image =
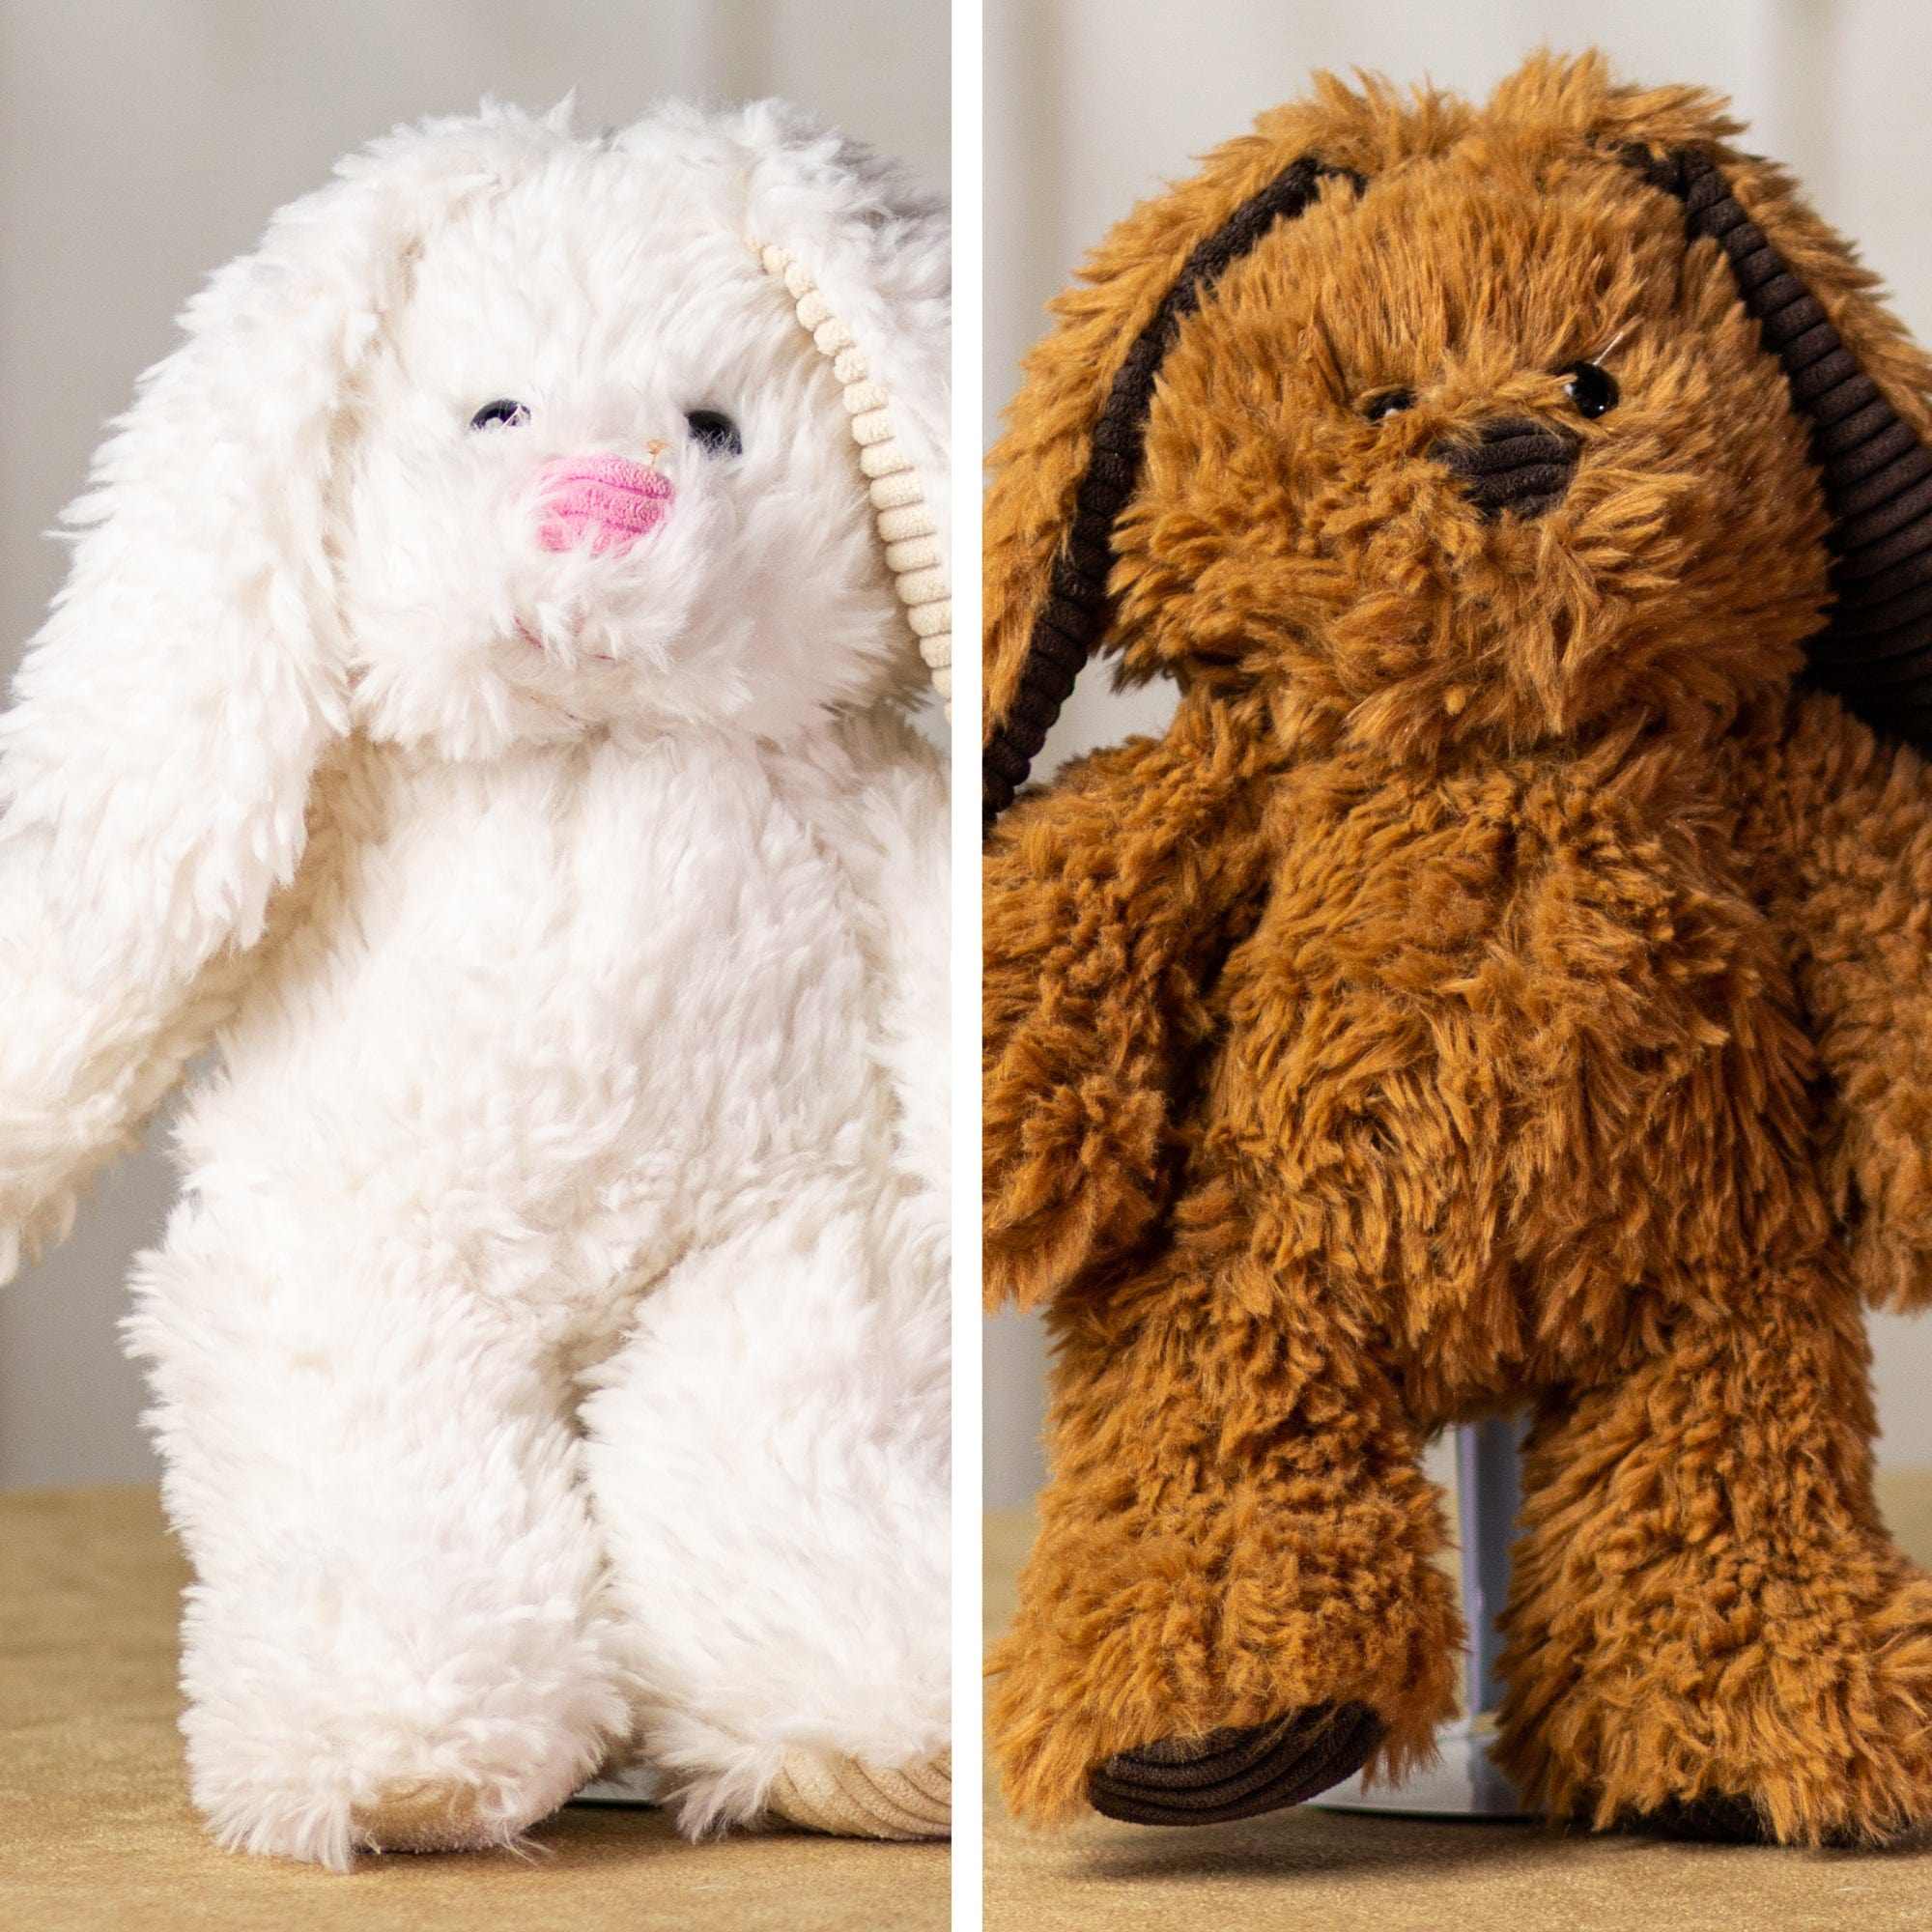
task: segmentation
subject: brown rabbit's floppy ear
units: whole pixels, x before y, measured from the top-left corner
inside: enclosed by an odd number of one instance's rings
[[[1281,222],[1299,216],[1331,182],[1363,182],[1403,152],[1446,142],[1462,104],[1404,99],[1384,81],[1362,74],[1359,90],[1318,74],[1314,98],[1262,117],[1254,132],[1220,146],[1202,174],[1134,211],[1079,271],[1082,282],[1050,303],[1060,327],[1029,353],[1008,433],[994,451],[985,516],[985,669],[981,812],[987,826],[1012,802],[1079,672],[1107,628],[1114,522],[1134,493],[1155,382],[1179,330],[1227,271]]]
[[[1770,191],[1759,223],[1747,209],[1743,180],[1698,146],[1653,151],[1629,145],[1623,158],[1682,204],[1688,238],[1716,240],[1727,261],[1742,299],[1784,371],[1794,408],[1805,418],[1830,517],[1832,609],[1829,624],[1806,643],[1809,681],[1834,694],[1872,728],[1932,750],[1932,448],[1926,441],[1922,364],[1890,318],[1869,298],[1870,277],[1858,270],[1813,219],[1786,207],[1795,238],[1839,286],[1825,291],[1764,230],[1775,222],[1772,205],[1792,200],[1782,175],[1760,164],[1743,160],[1736,173],[1762,176]],[[1819,294],[1836,298],[1830,313]],[[1864,336],[1856,351],[1847,333]]]
[[[990,826],[1022,782],[1105,624],[1114,523],[1133,494],[1156,376],[1182,322],[1231,265],[1251,251],[1279,220],[1296,217],[1314,200],[1325,176],[1338,172],[1304,155],[1243,202],[1221,227],[1192,248],[1179,277],[1128,349],[1091,434],[1088,467],[1077,487],[1071,525],[1051,567],[1045,596],[1027,625],[1023,649],[998,691],[992,666],[988,671],[989,728],[982,753],[982,819]]]
[[[1284,223],[1333,200],[1345,207],[1405,159],[1447,153],[1473,124],[1468,103],[1427,87],[1404,91],[1378,76],[1357,71],[1352,83],[1319,72],[1307,97],[1258,116],[1253,129],[1213,149],[1199,173],[1137,206],[1091,253],[1072,285],[1048,304],[1057,326],[1028,352],[1004,436],[992,452],[984,505],[983,815],[989,824],[1023,781],[1087,655],[1108,640],[1114,519],[1135,492],[1148,418],[1163,361],[1190,314],[1209,299],[1219,279]]]

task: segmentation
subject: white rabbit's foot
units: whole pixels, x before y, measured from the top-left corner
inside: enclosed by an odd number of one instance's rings
[[[381,1852],[432,1852],[486,1848],[506,1842],[515,1833],[485,1819],[480,1809],[478,1789],[472,1785],[425,1781],[389,1787],[372,1804],[355,1808],[351,1822],[358,1848]]]
[[[358,1853],[484,1850],[510,1845],[526,1830],[559,1808],[582,1776],[582,1756],[571,1752],[553,1765],[532,1765],[526,1774],[478,1781],[456,1775],[398,1775],[375,1781],[372,1796],[353,1795],[355,1784],[369,1792],[369,1783],[322,1766],[311,1787],[230,1793],[213,1800],[203,1777],[196,1793],[217,1841],[226,1849],[302,1860],[343,1871],[352,1870]]]
[[[919,1765],[893,1769],[869,1767],[850,1757],[822,1752],[797,1750],[789,1752],[768,1794],[769,1810],[789,1824],[832,1834],[898,1840],[950,1837],[951,1752]]]
[[[582,1777],[583,1755],[564,1750],[554,1763],[533,1763],[521,1772],[481,1778],[456,1772],[397,1773],[371,1780],[343,1774],[342,1767],[319,1764],[307,1790],[290,1778],[279,1789],[233,1790],[214,1798],[206,1776],[197,1779],[197,1795],[218,1842],[226,1849],[292,1858],[345,1871],[353,1868],[358,1853],[420,1853],[491,1849],[513,1844],[524,1832],[559,1808]]]
[[[191,1702],[185,1718],[193,1797],[224,1848],[299,1859],[347,1871],[359,1852],[465,1850],[503,1846],[560,1807],[607,1756],[629,1723],[628,1708],[584,1636],[571,1642],[568,1628],[552,1634],[553,1649],[526,1641],[516,1658],[507,1643],[488,1652],[456,1644],[430,1669],[419,1655],[409,1671],[370,1649],[360,1673],[279,1670],[242,1677],[231,1650],[217,1653],[226,1676],[218,1690]],[[189,1684],[213,1690],[208,1650],[189,1651]],[[531,1619],[497,1618],[504,1630],[522,1623],[527,1640]]]

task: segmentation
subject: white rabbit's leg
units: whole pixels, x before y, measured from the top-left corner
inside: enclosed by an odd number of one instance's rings
[[[773,1813],[821,1829],[887,1836],[944,1835],[949,1789],[949,1433],[946,1297],[938,1238],[907,1238],[903,1224],[882,1235],[889,1210],[815,1199],[810,1183],[793,1188],[761,1224],[689,1258],[643,1301],[630,1340],[603,1371],[586,1407],[588,1471],[628,1630],[646,1750],[670,1778],[684,1828],[694,1833]]]
[[[366,1232],[366,1202],[305,1213],[237,1191],[184,1202],[158,1253],[142,1258],[130,1339],[151,1365],[168,1507],[197,1570],[184,1624],[185,1720],[193,1796],[222,1845],[349,1866],[356,1848],[432,1849],[500,1844],[563,1803],[630,1727],[568,1392],[525,1319],[466,1290],[447,1250],[431,1265],[427,1231],[380,1238]]]

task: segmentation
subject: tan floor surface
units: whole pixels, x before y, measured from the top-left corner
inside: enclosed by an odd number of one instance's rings
[[[677,1838],[660,1811],[571,1808],[533,1831],[534,1857],[501,1853],[367,1859],[348,1877],[287,1861],[223,1854],[210,1844],[186,1799],[175,1689],[176,1624],[185,1569],[149,1489],[0,1493],[0,1932],[206,1932],[410,1928],[410,1932],[590,1932],[718,1927],[718,1932],[937,1932],[949,1922],[949,1862],[945,1846],[857,1843],[797,1833],[742,1835],[695,1847]]]
[[[1236,1824],[1186,1829],[1135,1828],[1093,1816],[1060,1836],[1025,1833],[1008,1817],[989,1777],[985,1832],[984,1923],[987,1932],[1927,1932],[1932,1926],[1932,1832],[1881,1856],[1692,1845],[1632,1837],[1558,1837],[1540,1827],[1336,1814],[1305,1807]],[[1032,1535],[1024,1511],[987,1518],[985,1607],[989,1634],[1011,1614],[1014,1577]],[[1918,1561],[1932,1567],[1932,1475],[1889,1478],[1881,1495],[1895,1535]]]

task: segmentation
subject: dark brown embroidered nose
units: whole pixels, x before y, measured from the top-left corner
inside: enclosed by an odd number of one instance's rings
[[[1561,500],[1575,473],[1580,445],[1576,436],[1530,418],[1496,418],[1483,422],[1434,444],[1429,454],[1458,478],[1486,520],[1493,520],[1509,509],[1524,519],[1544,513]]]

